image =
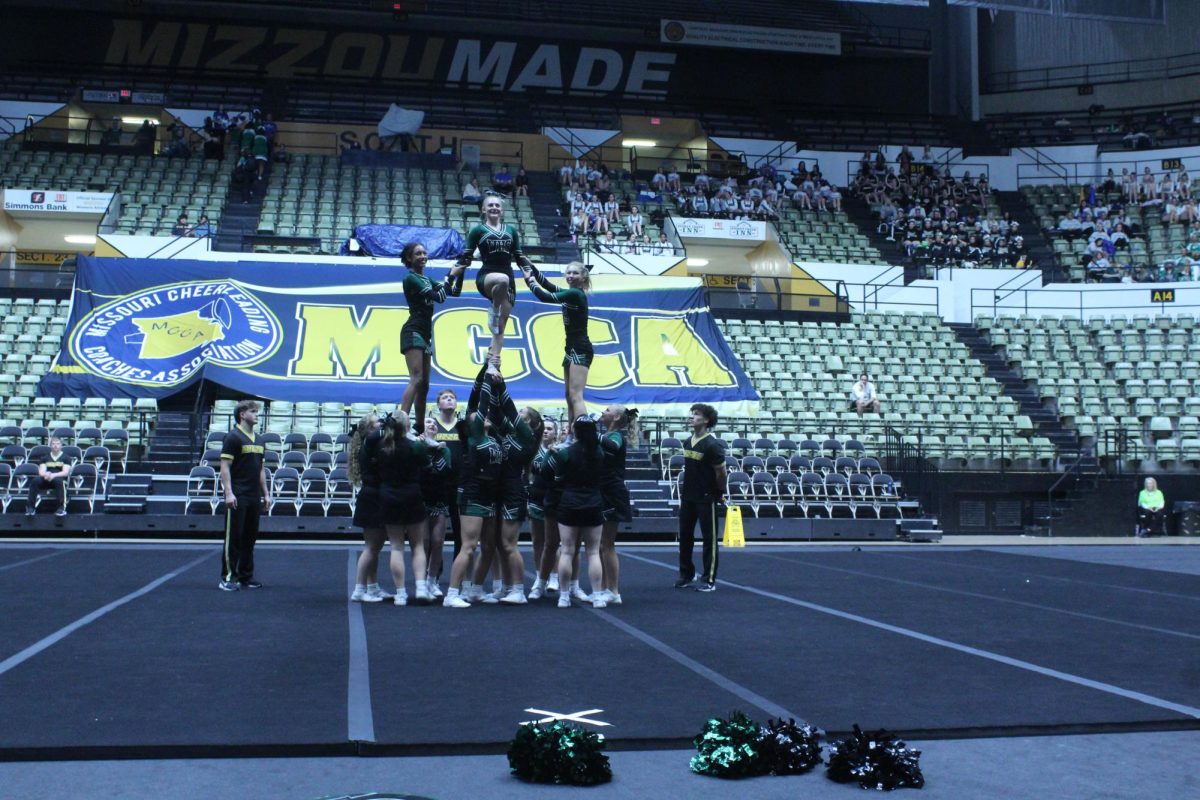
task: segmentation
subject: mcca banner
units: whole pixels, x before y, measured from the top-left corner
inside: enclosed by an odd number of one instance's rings
[[[164,397],[206,378],[245,395],[292,401],[397,402],[409,378],[399,334],[409,314],[402,290],[403,267],[337,264],[179,261],[84,257],[79,258],[70,316],[59,355],[39,386],[42,396]],[[729,413],[753,413],[758,397],[706,308],[699,279],[604,275],[595,277],[589,331],[596,352],[585,397],[593,407],[617,403],[638,407],[645,413],[680,413],[696,402],[708,402]],[[536,301],[518,278],[517,302],[506,333],[501,365],[512,395],[521,404],[563,406],[563,320],[559,307]],[[463,295],[438,306],[434,318],[431,393],[450,386],[465,400],[489,344],[485,301],[474,290],[474,270],[467,272]],[[443,279],[447,269],[428,267],[430,278]]]

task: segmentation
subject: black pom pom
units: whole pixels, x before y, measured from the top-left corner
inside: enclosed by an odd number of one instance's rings
[[[799,774],[810,771],[821,762],[820,746],[819,741],[822,732],[810,725],[798,726],[794,719],[783,720],[769,720],[760,730],[760,749],[767,771],[775,775]]]
[[[562,722],[556,722],[549,726],[534,724],[520,726],[509,747],[508,756],[511,773],[522,780],[529,782],[577,785],[595,785],[611,781],[612,775],[608,757],[602,753],[605,745],[603,736]]]
[[[829,744],[830,757],[827,767],[827,777],[839,783],[857,782],[862,788],[888,791],[899,788],[920,788],[925,784],[919,765],[920,751],[906,747],[905,743],[884,730],[865,733],[855,724],[853,735]]]

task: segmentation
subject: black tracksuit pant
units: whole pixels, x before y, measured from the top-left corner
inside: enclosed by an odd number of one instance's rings
[[[237,508],[226,507],[226,519],[225,536],[222,563],[222,580],[242,582],[252,580],[254,573],[254,547],[258,536],[261,498],[257,490],[253,494],[236,495]]]
[[[716,504],[713,500],[693,501],[684,499],[680,501],[679,556],[680,577],[689,580],[696,578],[707,583],[716,582],[718,555]],[[694,543],[694,529],[698,522],[701,530],[703,563],[701,573],[697,576],[693,559]]]

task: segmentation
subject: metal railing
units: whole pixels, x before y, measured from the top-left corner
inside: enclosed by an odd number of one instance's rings
[[[1049,165],[1049,161],[1017,164],[1017,185],[1042,185],[1062,181],[1069,185],[1099,184],[1106,180],[1108,170],[1113,169],[1115,179],[1119,182],[1122,169],[1138,174],[1139,186],[1144,169],[1149,166],[1152,174],[1158,177],[1165,173],[1176,174],[1179,168],[1164,169],[1162,154],[1157,157],[1112,161],[1067,162],[1063,163],[1054,162],[1053,175],[1049,178],[1039,170]],[[1200,171],[1200,156],[1188,156],[1179,159],[1183,168],[1193,175]]]
[[[982,89],[985,94],[1035,89],[1118,83],[1148,80],[1162,80],[1200,74],[1200,52],[1179,55],[1130,60],[1122,62],[1100,62],[1018,70],[998,71],[984,75]]]
[[[1135,283],[1105,288],[1093,285],[1085,289],[1055,288],[1015,288],[1003,295],[993,288],[971,288],[971,320],[981,315],[993,317],[1008,314],[1046,314],[1054,316],[1075,316],[1081,319],[1138,313],[1176,314],[1185,311],[1194,312],[1200,309],[1200,284],[1176,287],[1158,301],[1152,301],[1155,284]],[[980,293],[986,293],[985,299],[980,299]],[[1033,273],[1039,279],[1041,273]]]

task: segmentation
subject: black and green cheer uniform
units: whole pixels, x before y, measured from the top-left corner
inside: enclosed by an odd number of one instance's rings
[[[458,263],[469,266],[476,248],[480,252],[482,264],[476,277],[476,286],[480,294],[487,297],[484,286],[486,276],[493,273],[506,274],[509,279],[509,295],[515,298],[515,277],[512,267],[514,260],[519,264],[528,262],[521,249],[520,233],[515,226],[507,224],[496,230],[483,223],[479,223],[472,227],[467,238],[466,248]]]
[[[66,509],[67,499],[66,477],[59,476],[48,479],[42,478],[39,473],[28,482],[27,509],[36,509],[38,496],[41,491],[48,489],[56,495],[58,500],[58,508]],[[52,451],[46,453],[40,461],[40,466],[44,466],[48,473],[57,473],[63,471],[66,467],[65,457],[61,449],[57,454]]]
[[[684,466],[680,496],[679,561],[681,579],[691,580],[697,577],[693,560],[694,540],[694,529],[698,521],[702,532],[703,564],[702,581],[715,583],[718,559],[716,505],[724,495],[725,487],[718,484],[717,471],[724,465],[725,455],[724,443],[712,434],[706,433],[699,437],[694,436],[684,441]]]
[[[380,480],[376,455],[378,451],[377,447],[367,447],[368,442],[373,438],[382,437],[381,431],[373,431],[363,441],[358,453],[354,454],[358,461],[361,484],[356,496],[352,524],[362,528],[380,528],[384,525],[380,504]]]
[[[588,334],[588,301],[586,293],[580,288],[560,288],[545,278],[536,268],[530,265],[532,274],[527,283],[532,293],[541,301],[560,305],[562,309],[565,338],[565,354],[563,362],[564,369],[573,364],[590,368],[593,358],[593,349]]]
[[[555,450],[549,458],[549,463],[561,492],[557,505],[557,518],[560,524],[575,527],[592,527],[602,525],[604,501],[599,486],[599,475],[604,455],[596,437],[589,439],[578,438],[570,446]]]
[[[448,296],[458,296],[461,291],[461,275],[456,279],[450,278],[443,282],[434,281],[422,273],[410,271],[403,280],[403,288],[410,315],[401,330],[401,349],[403,353],[411,349],[420,349],[426,353],[432,353],[432,318],[435,303],[444,302]]]
[[[262,437],[255,433],[248,434],[238,426],[224,436],[220,458],[228,464],[231,490],[236,500],[236,508],[226,507],[225,538],[222,561],[222,580],[227,581],[249,582],[254,576],[254,549],[259,529],[261,494],[261,480],[265,449]]]
[[[552,474],[548,476],[546,471],[550,455],[554,451],[543,447],[538,450],[531,463],[530,468],[529,481],[526,488],[527,506],[529,519],[540,520],[545,520],[545,509],[547,493],[552,483]]]
[[[380,485],[380,507],[384,524],[407,525],[425,521],[427,516],[420,486],[421,472],[432,464],[437,464],[436,468],[445,469],[440,448],[421,441],[400,437],[394,439],[390,448],[385,447],[385,436],[371,436],[363,446],[373,451],[371,455],[378,466]]]
[[[476,381],[476,387],[468,404],[467,443],[462,483],[459,491],[458,500],[459,514],[466,516],[489,518],[494,517],[503,465],[503,447],[500,441],[488,433],[484,421],[494,406],[491,386],[482,380],[486,366]],[[475,397],[479,397],[477,408]]]
[[[452,494],[446,490],[456,469],[449,446],[438,448],[442,458],[433,460],[422,472],[420,479],[421,494],[428,517],[449,516]]]
[[[601,492],[604,499],[604,521],[620,521],[627,522],[632,520],[632,511],[629,492],[625,482],[626,451],[627,445],[624,432],[619,431],[609,431],[601,438],[601,445],[604,451],[604,457],[600,480]]]
[[[457,499],[458,489],[462,482],[462,474],[465,461],[465,445],[459,434],[459,421],[457,417],[447,426],[438,414],[435,418],[437,430],[435,440],[446,443],[447,455],[452,470],[443,478],[443,502],[450,518],[450,537],[454,544],[455,556],[461,548],[461,539],[460,522]]]
[[[504,453],[498,509],[498,518],[511,521],[523,521],[527,515],[526,472],[536,452],[537,445],[534,434],[527,422],[520,417],[513,401],[501,383],[500,407],[504,420],[505,434],[502,442]]]

